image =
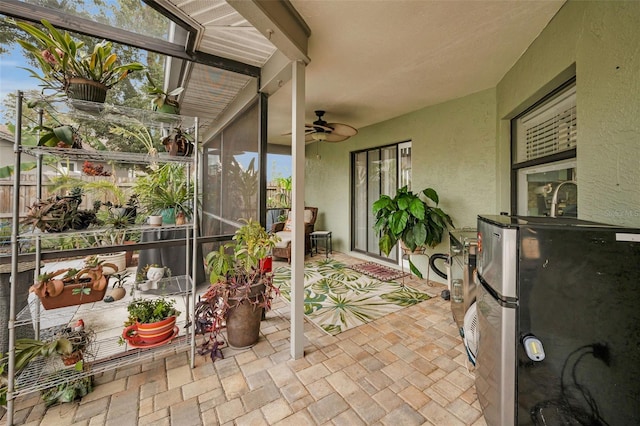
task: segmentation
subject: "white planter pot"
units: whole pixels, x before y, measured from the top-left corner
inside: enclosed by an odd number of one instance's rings
[[[164,277],[165,273],[165,267],[150,267],[147,272],[148,283],[150,289],[158,289],[158,281]]]
[[[121,272],[126,269],[126,250],[121,252],[104,254],[97,255],[98,261],[105,263],[111,263],[117,266],[118,270],[114,271],[111,267],[105,267],[103,271],[105,275],[110,274]]]
[[[151,215],[150,217],[149,215],[148,221],[149,225],[154,226],[162,226],[163,218],[161,215]]]

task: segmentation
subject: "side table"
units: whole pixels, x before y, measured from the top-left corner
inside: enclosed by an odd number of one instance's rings
[[[332,251],[332,231],[315,231],[310,233],[311,245],[311,254],[313,257],[313,251],[315,247],[315,253],[318,254],[318,244],[320,240],[324,241],[325,256],[328,258],[328,256]]]

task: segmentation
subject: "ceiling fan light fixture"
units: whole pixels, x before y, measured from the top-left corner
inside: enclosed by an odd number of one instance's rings
[[[312,136],[313,140],[317,141],[322,142],[327,140],[327,133],[319,132],[315,133],[314,133],[310,136]]]

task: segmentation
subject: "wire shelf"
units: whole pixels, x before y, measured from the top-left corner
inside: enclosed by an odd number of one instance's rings
[[[190,315],[188,311],[181,314],[175,323],[178,328],[176,336],[166,343],[156,347],[142,348],[134,348],[120,338],[124,328],[123,323],[115,320],[116,312],[126,316],[126,308],[132,299],[131,296],[111,303],[97,302],[50,310],[44,310],[38,298],[33,299],[18,315],[15,326],[36,326],[31,318],[39,318],[40,324],[49,327],[40,330],[41,340],[47,340],[54,335],[56,331],[79,318],[90,314],[94,319],[109,316],[109,329],[94,329],[98,337],[85,352],[83,369],[77,372],[73,366],[65,366],[59,357],[55,355],[45,358],[40,357],[30,362],[27,368],[16,377],[15,394],[17,396],[51,388],[70,381],[148,360],[163,357],[171,353],[176,353],[190,346],[191,342],[189,325]],[[158,281],[157,288],[144,291],[137,289],[138,283],[134,283],[133,298],[179,297],[187,307],[192,288],[192,280],[189,275],[167,277]],[[39,304],[40,316],[35,315]],[[93,330],[93,323],[86,325]]]
[[[193,158],[186,156],[171,156],[166,153],[160,153],[156,155],[151,155],[147,153],[120,152],[118,151],[105,151],[82,149],[32,146],[22,146],[23,152],[33,156],[44,155],[49,155],[61,158],[73,160],[84,160],[100,162],[114,162],[132,164],[139,164],[146,165],[156,163],[181,163],[185,164],[193,162]]]
[[[70,381],[112,370],[120,367],[127,366],[145,361],[164,357],[169,354],[179,352],[190,346],[191,341],[189,329],[182,323],[175,323],[180,326],[179,334],[172,340],[160,346],[144,349],[130,348],[127,343],[119,344],[119,339],[115,338],[94,342],[88,352],[97,355],[92,359],[84,359],[84,370],[78,371],[72,366],[65,366],[57,355],[46,358],[39,358],[30,362],[27,368],[16,377],[15,388],[15,396],[22,395],[51,388]]]
[[[16,317],[15,327],[22,326],[33,325],[39,308],[40,315],[39,320],[41,324],[51,324],[68,323],[70,319],[80,317],[89,312],[94,315],[106,310],[125,310],[131,299],[127,297],[120,300],[109,303],[101,301],[48,310],[44,309],[38,297],[34,297],[25,308],[20,311]],[[167,277],[159,280],[157,288],[146,291],[139,290],[136,282],[133,294],[134,298],[163,296],[170,297],[187,297],[191,293],[192,285],[192,280],[190,276],[186,275]]]
[[[147,127],[173,128],[179,126],[185,129],[194,127],[196,121],[194,117],[172,114],[163,113],[150,110],[144,110],[123,106],[115,105],[107,103],[98,103],[87,101],[68,99],[48,99],[42,97],[29,99],[30,103],[37,103],[47,110],[53,110],[59,114],[67,114],[75,118],[90,120],[96,120],[124,125],[143,125]]]

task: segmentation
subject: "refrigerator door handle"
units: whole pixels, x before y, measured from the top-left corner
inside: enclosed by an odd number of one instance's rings
[[[496,291],[482,276],[479,272],[476,275],[479,283],[501,306],[505,307],[514,308],[517,306],[518,302],[516,298],[508,297],[503,296]]]

